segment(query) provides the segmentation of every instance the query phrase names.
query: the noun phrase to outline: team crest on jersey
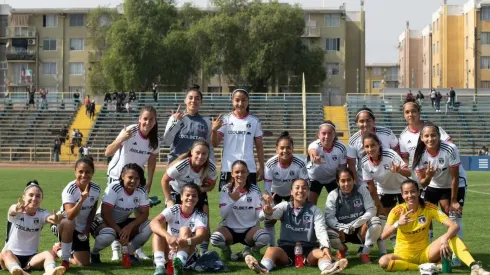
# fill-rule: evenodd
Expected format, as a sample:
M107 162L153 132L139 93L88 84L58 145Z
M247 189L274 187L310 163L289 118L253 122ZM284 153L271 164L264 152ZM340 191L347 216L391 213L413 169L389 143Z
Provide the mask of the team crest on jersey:
M189 226L192 230L195 226L195 223L194 222L190 222L189 225Z
M279 176L279 172L275 171L277 172L274 172L274 176L275 175Z
M409 141L406 143L411 144L411 140L407 140Z
M443 158L439 158L438 160L440 164L444 164L444 159Z
M289 174L290 176L294 176L295 172L294 174L294 171L290 171Z
M356 207L357 208L362 206L362 201L359 199L355 199L354 202L354 207Z
M252 198L251 197L247 197L246 201L247 199L247 203L251 203L252 202Z
M388 164L384 164L383 166L385 170L389 170L390 168Z
M338 157L337 155L332 155L332 159L333 161L337 161Z
M135 142L132 144L136 146L137 144L137 142Z
M304 213L303 215L303 219L304 223L311 223L312 221L312 215L308 213Z
M426 222L427 221L425 216L422 216L418 217L418 222L421 224L425 224Z
M204 126L202 124L198 124L198 131L205 131Z
M251 123L247 123L246 126L247 128L251 128Z
M39 218L34 218L33 221L34 224L39 224Z
M137 205L139 205L139 198L137 197L133 199L134 203Z

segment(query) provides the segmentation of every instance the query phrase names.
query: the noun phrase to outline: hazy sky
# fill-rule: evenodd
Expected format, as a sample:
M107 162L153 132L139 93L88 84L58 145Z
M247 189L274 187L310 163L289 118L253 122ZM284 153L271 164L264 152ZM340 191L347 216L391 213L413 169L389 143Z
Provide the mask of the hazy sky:
M366 22L366 63L397 62L397 48L398 38L404 29L407 21L410 21L410 29L422 29L430 23L432 13L436 11L444 0L365 0ZM107 5L114 6L124 1L121 0L86 0L78 2L83 4L74 5L75 0L4 0L5 3L9 4L14 8L53 8L82 7L95 7L99 5ZM298 3L305 7L334 7L338 8L343 2L347 3L347 10L360 10L360 0L280 0L281 2ZM208 0L188 0L184 2L192 2L199 6L208 6ZM448 0L448 4L463 4L468 0ZM182 4L184 0L178 0Z

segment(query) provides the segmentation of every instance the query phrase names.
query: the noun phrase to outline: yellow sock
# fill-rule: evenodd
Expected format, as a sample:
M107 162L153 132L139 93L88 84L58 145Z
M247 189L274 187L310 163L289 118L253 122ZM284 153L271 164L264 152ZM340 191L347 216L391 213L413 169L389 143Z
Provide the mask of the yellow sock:
M474 262L475 262L474 258L472 256L467 249L467 248L460 238L457 236L454 237L449 240L449 245L454 254L463 262L468 266Z
M386 267L386 271L390 272L399 271L419 270L419 268L417 264L414 264L406 261L400 260L390 260L390 261L387 268Z

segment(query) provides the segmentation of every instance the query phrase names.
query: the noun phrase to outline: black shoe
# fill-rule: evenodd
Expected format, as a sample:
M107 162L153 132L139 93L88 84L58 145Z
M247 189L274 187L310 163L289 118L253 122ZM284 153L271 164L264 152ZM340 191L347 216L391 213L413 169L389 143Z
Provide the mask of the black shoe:
M100 254L98 254L90 253L91 263L94 264L100 264L101 262L100 258Z

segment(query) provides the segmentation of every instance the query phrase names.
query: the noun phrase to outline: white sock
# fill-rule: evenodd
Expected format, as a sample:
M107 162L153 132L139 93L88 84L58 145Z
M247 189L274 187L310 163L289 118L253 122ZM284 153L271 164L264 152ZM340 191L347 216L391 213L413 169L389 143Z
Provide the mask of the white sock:
M270 237L269 246L277 246L276 242L275 227L276 226L269 227L271 226L265 226L265 230L266 230Z
M12 270L16 270L18 269L22 270L22 269L18 263L12 263L8 265L8 269L11 274L14 271Z
M114 229L106 227L106 228L101 229L98 236L96 236L95 241L94 248L93 246L92 253L95 254L99 254L100 250L101 250L109 246L114 242L116 235L116 233Z
M119 241L117 240L116 240L112 242L111 247L113 252L115 252L115 251L119 253L120 249L121 249L121 245Z
M387 253L386 243L385 240L378 239L377 241L378 249L379 247L379 252L385 254Z
M165 253L162 251L157 251L153 253L154 261L155 266L157 267L161 266L164 267L166 262L165 257Z
M69 243L61 242L61 259L67 261L69 261L71 256L72 244L72 242Z
M263 258L260 262L261 265L265 267L268 271L270 271L274 268L274 264L272 260L268 258Z
M322 271L324 270L332 263L331 260L325 259L326 260L322 260L318 261L318 266L321 272Z
M56 268L56 263L54 262L45 262L44 265L44 270L47 272L55 268Z
M187 262L188 254L184 251L178 251L176 255L176 257L180 259L183 265L185 266L186 262Z
M143 246L151 236L152 232L149 225L149 224L151 222L147 221L140 225L139 233L135 236L131 242L131 244L129 247L129 254L134 254L135 250L136 250Z

